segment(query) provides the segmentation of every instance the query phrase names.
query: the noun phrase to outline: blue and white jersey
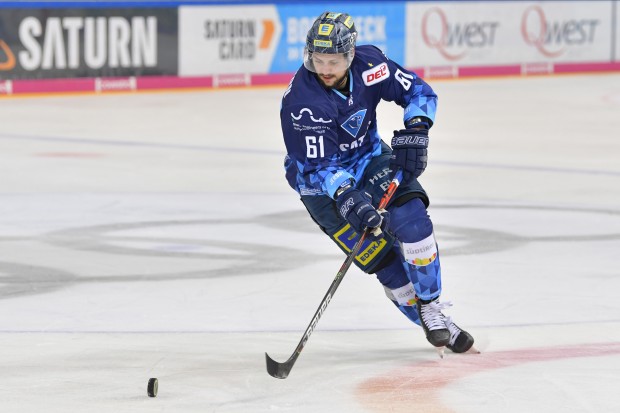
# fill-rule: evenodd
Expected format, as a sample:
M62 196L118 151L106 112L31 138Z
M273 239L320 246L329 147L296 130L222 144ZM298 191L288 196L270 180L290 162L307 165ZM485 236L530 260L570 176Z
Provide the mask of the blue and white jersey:
M366 167L372 158L381 153L381 139L377 132L376 108L381 100L393 101L404 108L404 120L423 115L434 122L437 98L431 87L414 73L407 70L389 59L377 47L366 45L355 48L355 56L349 69L349 97L333 89L327 89L321 85L315 74L309 71L303 66L297 71L284 95L280 113L282 130L287 151L285 162L286 177L290 185L301 195L327 195L332 197L339 186L348 179L360 180Z

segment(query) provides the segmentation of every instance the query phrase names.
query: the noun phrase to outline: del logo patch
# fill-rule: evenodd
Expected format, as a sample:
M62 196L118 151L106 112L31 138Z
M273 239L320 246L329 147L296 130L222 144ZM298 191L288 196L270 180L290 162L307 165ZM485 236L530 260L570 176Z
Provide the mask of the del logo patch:
M367 111L366 108L358 111L349 117L341 126L342 128L355 138L357 135L363 123L364 118Z
M365 85L369 86L380 82L388 78L390 75L389 69L387 63L384 62L380 65L367 70L362 73L362 77Z

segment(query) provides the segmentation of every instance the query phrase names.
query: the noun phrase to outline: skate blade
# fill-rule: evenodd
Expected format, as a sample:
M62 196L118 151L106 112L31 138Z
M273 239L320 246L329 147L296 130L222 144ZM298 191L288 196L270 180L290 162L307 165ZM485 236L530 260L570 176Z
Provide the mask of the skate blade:
M470 349L465 352L465 354L481 354L480 350L479 350L472 346Z
M435 348L437 352L439 357L442 359L444 358L445 348L444 346L440 347L435 347Z

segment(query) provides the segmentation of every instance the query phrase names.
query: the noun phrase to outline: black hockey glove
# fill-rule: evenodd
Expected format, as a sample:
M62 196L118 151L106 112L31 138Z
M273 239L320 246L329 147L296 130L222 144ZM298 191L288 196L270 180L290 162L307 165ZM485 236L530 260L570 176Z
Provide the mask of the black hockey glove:
M370 197L355 188L351 187L340 194L336 199L337 207L341 215L345 218L352 228L359 232L363 232L367 228L373 229L372 234L379 237L382 230L386 228L389 221L389 213L386 211L381 211L381 213L374 208L370 202Z
M403 183L408 182L415 178L419 177L424 171L427 165L427 149L429 141L427 128L423 128L407 129L395 131L391 142L392 150L392 154L390 160L390 170L395 171L402 168L403 174Z

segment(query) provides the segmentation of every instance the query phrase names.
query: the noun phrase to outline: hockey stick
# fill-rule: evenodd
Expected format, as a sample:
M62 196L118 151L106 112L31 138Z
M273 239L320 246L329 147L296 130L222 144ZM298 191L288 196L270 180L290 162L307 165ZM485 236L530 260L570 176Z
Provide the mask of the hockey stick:
M315 313L302 338L293 353L287 361L282 363L275 361L265 352L266 359L267 373L276 378L284 379L287 378L296 361L313 331L335 292L362 246L370 231L365 230L340 268L322 301ZM382 198L377 209L384 209L388 204L399 185L402 178L402 171L398 170Z

